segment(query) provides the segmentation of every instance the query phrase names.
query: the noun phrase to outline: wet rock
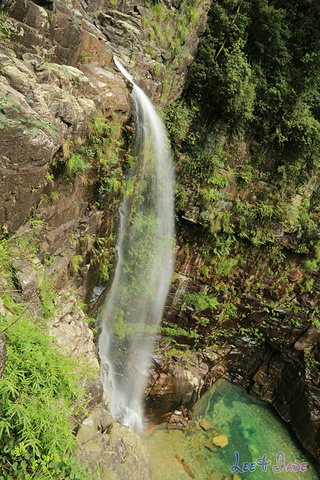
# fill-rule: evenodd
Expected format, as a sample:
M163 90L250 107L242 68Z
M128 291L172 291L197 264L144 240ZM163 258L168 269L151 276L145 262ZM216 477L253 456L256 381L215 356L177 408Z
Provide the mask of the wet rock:
M205 420L203 420L199 422L200 427L205 431L208 431L214 429L214 424L212 422Z
M309 350L311 346L316 344L319 342L320 338L320 330L315 327L310 327L304 335L295 343L294 348L299 351L304 350Z
M132 428L121 425L115 421L109 411L102 405L94 408L89 417L85 419L77 434L77 457L93 471L97 466L101 473L101 478L115 478L121 480L151 480L151 472L147 450L138 435L134 432Z
M150 416L157 423L162 423L169 420L175 410L179 410L183 407L189 410L200 397L200 393L204 385L204 379L209 373L209 367L207 363L201 359L201 354L192 353L186 356L177 355L171 360L165 356L158 357L155 365L155 369L149 379L146 391L146 406ZM162 370L161 373L157 373L157 369Z
M85 64L80 67L82 71L91 84L93 92L93 98L104 116L109 116L116 115L119 124L123 124L128 118L128 106L131 100L127 91L125 82L121 76L115 74L111 71L107 70L95 65L87 65Z
M188 426L188 418L182 410L180 411L176 410L171 416L168 420L167 428L170 429L173 425L175 429L176 428L186 429Z
M87 378L85 381L85 388L86 394L87 396L90 400L86 408L91 409L95 406L101 403L104 395L103 386L99 378L95 377L96 378Z
M212 438L212 443L213 441L214 445L218 446L222 448L228 445L228 439L226 435L220 435Z

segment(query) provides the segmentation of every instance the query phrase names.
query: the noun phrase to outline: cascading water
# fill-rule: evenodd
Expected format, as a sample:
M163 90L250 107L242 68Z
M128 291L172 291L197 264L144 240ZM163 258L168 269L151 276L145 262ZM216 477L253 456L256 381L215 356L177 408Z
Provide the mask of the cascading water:
M168 292L173 270L174 203L173 198L173 186L174 178L169 144L162 122L147 96L134 82L130 75L115 58L116 65L122 73L133 85L132 94L136 112L136 130L131 154L136 161L127 180L123 200L120 206L120 225L116 249L118 260L112 285L98 319L100 325L99 350L102 366L102 380L105 392L109 395L111 412L124 424L132 426L138 431L142 431L143 410L141 404L148 369L157 329L160 323L165 302Z

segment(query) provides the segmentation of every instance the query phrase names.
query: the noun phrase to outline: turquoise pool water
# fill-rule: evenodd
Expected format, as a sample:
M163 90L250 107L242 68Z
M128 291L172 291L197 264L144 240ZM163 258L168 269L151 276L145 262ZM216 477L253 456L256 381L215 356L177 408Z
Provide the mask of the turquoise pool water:
M153 480L189 480L193 478L197 480L267 480L271 479L286 480L318 480L319 477L290 435L286 427L273 412L268 405L248 395L241 389L221 379L207 392L195 406L193 421L187 431L159 429L144 439L149 451L153 476ZM225 446L214 445L217 443L222 445L227 442Z

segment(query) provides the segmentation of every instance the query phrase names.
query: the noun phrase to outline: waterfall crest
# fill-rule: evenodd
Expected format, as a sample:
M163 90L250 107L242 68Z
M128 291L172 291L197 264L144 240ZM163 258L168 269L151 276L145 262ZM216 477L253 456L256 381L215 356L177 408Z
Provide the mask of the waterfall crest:
M157 329L160 323L171 280L173 269L174 208L173 191L174 178L170 148L164 127L155 109L148 98L121 64L115 59L116 66L133 85L132 95L136 113L136 129L131 154L135 159L135 164L127 178L123 201L120 206L120 225L116 247L117 257L117 264L112 284L98 318L100 328L99 351L102 367L102 380L105 391L110 398L110 408L115 418L120 419L123 424L132 426L138 431L142 430L143 411L141 403Z

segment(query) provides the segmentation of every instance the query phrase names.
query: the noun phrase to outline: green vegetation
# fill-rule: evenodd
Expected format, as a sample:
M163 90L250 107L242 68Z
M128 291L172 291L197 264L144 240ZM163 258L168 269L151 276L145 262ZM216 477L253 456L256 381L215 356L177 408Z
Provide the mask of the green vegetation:
M210 11L207 30L201 41L197 58L193 65L189 89L186 95L191 104L195 103L202 108L207 130L223 130L230 135L243 135L254 140L252 153L255 161L261 163L265 155L273 155L277 163L271 168L294 176L297 184L303 183L307 173L317 166L320 135L319 97L317 93L319 89L319 54L320 40L316 19L320 8L314 1L305 6L298 2L289 6L282 0L252 0L243 4L230 31L239 0L224 0L218 3L214 2Z
M70 361L53 347L49 345L49 338L40 328L16 312L14 318L15 324L10 326L7 337L7 361L5 375L1 383L1 404L0 439L1 451L0 458L2 478L38 478L49 479L52 474L58 475L54 478L81 478L80 476L72 477L74 469L65 455L70 452L75 444L69 421L72 402L80 401L83 392L79 387L79 374L77 375L78 381L75 381L75 371L80 368ZM8 327L7 322L1 320L0 324L3 331Z
M73 153L68 160L66 166L66 168L65 172L68 177L70 177L79 173L86 172L84 171L90 168L90 167L83 158L80 153Z
M185 61L190 59L190 45L187 45L191 35L196 29L199 22L199 15L198 6L201 1L181 0L175 9L171 8L163 2L153 1L146 2L149 12L148 16L140 17L148 33L147 46L146 51L155 61L159 62L159 52L158 48L154 48L154 42L164 51L168 52L172 60L176 59L179 65L183 65ZM162 90L161 94L163 100L167 98L171 90L175 88L177 79L173 80L171 75L172 67L168 62L163 70L158 62L154 68L153 72L155 76L162 74Z
M179 336L196 339L200 338L200 335L194 330L188 330L188 331L182 328L175 325L174 328L166 327L161 327L160 329L166 336L166 338L171 340L172 342L174 337Z
M90 64L92 62L92 58L89 52L82 52L80 56L79 62L83 64Z
M88 182L94 192L95 196L99 201L98 204L103 201L107 195L109 199L114 198L115 208L119 202L122 190L124 178L123 172L127 167L126 160L122 164L119 160L118 152L121 145L120 137L122 127L114 121L113 117L105 118L96 114L89 125L88 132L86 139L78 139L74 142L68 141L64 142L61 150L55 158L51 166L51 170L48 174L50 179L63 173L70 180L75 180L76 176L80 176L83 182ZM50 198L54 201L57 196L54 192Z
M187 88L182 98L165 108L164 115L175 153L178 182L176 197L177 218L185 217L203 226L189 239L185 238L184 253L186 262L192 250L198 248L196 234L204 238L200 248L201 262L196 278L214 285L218 292L225 291L217 313L221 321L224 317L220 309L232 316L237 303L232 300L237 294L237 288L232 284L245 267L248 277L242 285L246 293L264 299L270 285L281 299L282 305L290 307L293 296L299 292L311 296L314 290L314 279L311 275L320 263L319 247L320 241L319 222L320 202L318 169L320 130L319 63L320 37L316 19L319 14L320 8L316 2L296 2L290 6L282 0L252 0L241 3L237 0L223 0L212 3L206 32L201 40L196 60L192 66ZM289 266L291 252L302 257L295 257L295 268L301 268L302 281L291 281ZM289 249L285 239L290 237Z
M21 306L14 305L12 301L11 312L14 307L14 313L9 322L2 318L0 322L0 328L4 331L7 338L7 360L5 373L0 386L1 395L0 416L0 479L51 479L53 475L55 479L88 478L84 468L68 455L76 445L70 422L70 416L75 413L72 406L83 401L83 391L80 378L84 373L77 364L62 354L52 345L52 341L41 327L28 319Z
M80 267L83 260L81 255L76 255L70 259L69 266L69 270L71 275L75 275L80 273Z
M44 313L44 319L31 320L29 310L33 311L32 305L16 302L14 296L19 286L12 264L12 259L29 259L32 265L34 254L34 243L28 238L21 237L0 241L0 273L3 285L8 285L2 295L3 305L7 312L6 316L0 315L0 328L6 337L7 347L7 358L5 371L0 383L0 479L45 480L90 479L87 470L71 455L76 443L72 430L71 416L85 411L86 400L84 394L82 377L91 375L90 369L81 367L78 363L61 353L46 331L45 318L51 317L54 312L55 287L52 279L46 278L39 284L38 293Z
M11 31L7 23L7 18L8 18L5 12L1 11L0 12L0 40L5 43L7 44L10 43Z
M185 268L195 252L199 268L193 273L195 278L210 285L210 290L215 292L219 303L211 312L211 317L222 323L227 319L237 319L239 296L252 296L270 306L277 305L288 310L301 308L299 294L311 298L316 290L316 271L320 264L320 234L319 230L320 194L318 169L319 165L320 115L319 79L320 67L320 37L316 19L320 12L317 2L295 2L292 6L281 0L253 0L242 2L235 0L223 0L212 3L206 32L201 40L196 60L193 64L184 96L164 109L164 116L175 154L178 182L176 189L176 208L184 243L179 258ZM202 322L209 329L211 325L198 313L209 306L199 294L188 294L182 297L182 307L190 304L195 310L193 329L198 329ZM251 328L247 332L256 341L264 341L261 333ZM317 302L312 317L313 325L318 325ZM186 219L198 227L185 226Z
M207 294L206 292L201 292L199 293L188 293L182 296L182 304L187 304L193 306L196 310L200 311L204 310L208 308L215 309L219 304L217 298Z
M56 292L54 280L50 277L46 276L43 281L39 283L38 292L38 296L39 296L44 313L44 318L50 318L55 310L54 300L56 295Z
M114 245L114 238L112 234L107 238L102 237L94 238L91 254L91 265L97 269L99 280L105 284L109 279L109 274L112 264L113 253Z
M106 195L109 199L113 198L116 207L119 201L122 191L124 179L123 171L120 165L118 153L120 146L121 126L112 119L105 118L95 115L89 127L87 143L79 148L79 153L85 156L89 162L93 165L95 178L97 178L97 187L98 195L104 199ZM125 164L122 168L125 169Z

